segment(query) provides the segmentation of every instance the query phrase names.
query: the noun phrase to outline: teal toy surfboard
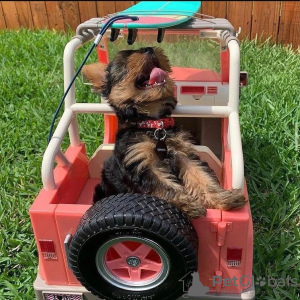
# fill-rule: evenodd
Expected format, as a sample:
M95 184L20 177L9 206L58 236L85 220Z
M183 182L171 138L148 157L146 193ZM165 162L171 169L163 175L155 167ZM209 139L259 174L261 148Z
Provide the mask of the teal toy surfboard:
M199 10L201 5L201 1L141 1L141 2L123 11L118 13L117 15L123 15L138 16L140 20L133 22L130 20L122 20L115 22L112 26L112 28L120 29L123 28L133 29L142 28L164 28L176 25L187 21L195 15ZM103 22L105 23L105 19Z

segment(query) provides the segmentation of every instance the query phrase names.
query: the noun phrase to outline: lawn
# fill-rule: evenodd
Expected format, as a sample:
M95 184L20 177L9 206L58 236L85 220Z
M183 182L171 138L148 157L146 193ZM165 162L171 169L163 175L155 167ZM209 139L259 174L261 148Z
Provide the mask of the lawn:
M249 72L249 86L242 89L240 111L242 136L246 175L253 217L255 234L254 249L254 278L277 279L278 286L274 287L275 279L265 285L256 285L257 299L299 299L300 281L300 159L299 155L300 145L300 113L299 109L300 97L300 52L294 52L288 47L277 46L267 42L263 43L246 41L241 43L241 69ZM42 186L40 172L42 157L47 144L47 136L52 117L63 92L62 62L63 48L72 35L62 35L52 31L36 31L22 30L14 32L0 31L0 91L1 108L0 123L0 166L0 299L34 299L33 283L37 272L37 253L28 213L29 208ZM88 152L90 155L102 140L102 117L98 115L79 115L80 131L84 141L89 145ZM99 100L77 79L77 98L81 101L95 102ZM78 66L88 48L84 47L78 51L76 59ZM297 282L297 288L287 283L287 276ZM97 60L94 52L90 61Z

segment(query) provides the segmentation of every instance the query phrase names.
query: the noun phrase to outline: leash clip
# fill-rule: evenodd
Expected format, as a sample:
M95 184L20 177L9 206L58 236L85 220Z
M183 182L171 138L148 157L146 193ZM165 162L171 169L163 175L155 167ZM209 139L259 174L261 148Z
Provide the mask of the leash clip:
M163 127L163 124L162 127L158 129L155 130L154 134L154 138L157 140L161 141L165 140L167 133L166 135L166 131Z

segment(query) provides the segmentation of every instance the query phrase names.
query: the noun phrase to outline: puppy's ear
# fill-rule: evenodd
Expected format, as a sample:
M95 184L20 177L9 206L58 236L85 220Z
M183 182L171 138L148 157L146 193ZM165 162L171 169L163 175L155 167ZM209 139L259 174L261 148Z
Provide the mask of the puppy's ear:
M83 66L82 71L83 76L87 78L87 80L91 83L93 88L92 87L93 92L99 93L101 92L101 88L105 79L106 74L106 70L107 64L102 63L98 62L99 63L95 63L88 65Z

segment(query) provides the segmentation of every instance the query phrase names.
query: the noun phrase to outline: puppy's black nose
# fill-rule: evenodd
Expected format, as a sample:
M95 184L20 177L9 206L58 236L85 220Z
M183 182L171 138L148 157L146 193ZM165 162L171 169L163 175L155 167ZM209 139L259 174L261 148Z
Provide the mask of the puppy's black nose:
M145 49L144 47L144 52L148 54L153 54L153 52L154 52L152 47L146 47Z

